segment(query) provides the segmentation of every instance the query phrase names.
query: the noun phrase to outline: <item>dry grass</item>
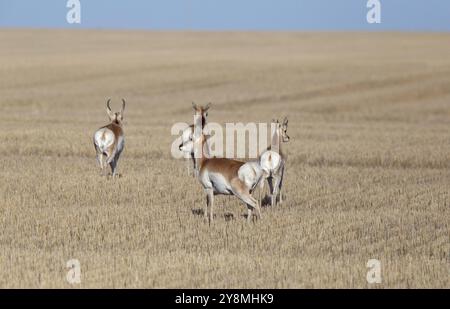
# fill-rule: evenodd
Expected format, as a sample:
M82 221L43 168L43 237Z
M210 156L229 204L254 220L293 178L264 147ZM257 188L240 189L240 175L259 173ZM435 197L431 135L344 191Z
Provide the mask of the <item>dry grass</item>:
M366 261L374 257L382 262L383 283L375 287L449 287L450 175L450 47L448 34L191 33L29 30L0 30L0 161L2 172L0 189L0 287L67 287L65 263L72 257L81 260L82 287L256 287L260 288L323 287L373 287L366 282ZM244 219L245 207L234 199L217 197L216 222L209 228L196 213L205 203L200 185L187 176L183 162L170 157L170 146L174 138L170 133L172 123L191 120L190 101L214 103L209 120L217 122L267 122L274 116L289 115L291 141L286 148L289 158L285 183L286 201L281 207L263 209L263 221L247 225ZM112 96L117 104L122 96L128 99L125 124L126 146L118 168L123 177L113 181L99 176L91 140L94 130L106 122L105 98Z

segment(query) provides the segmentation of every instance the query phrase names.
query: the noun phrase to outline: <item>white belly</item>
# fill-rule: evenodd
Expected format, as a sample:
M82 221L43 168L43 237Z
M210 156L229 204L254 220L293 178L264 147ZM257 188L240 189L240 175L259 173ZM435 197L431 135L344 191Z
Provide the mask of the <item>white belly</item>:
M202 184L205 189L213 189L214 194L221 194L228 195L232 194L232 191L231 186L222 174L212 172L204 171L200 177L200 180Z

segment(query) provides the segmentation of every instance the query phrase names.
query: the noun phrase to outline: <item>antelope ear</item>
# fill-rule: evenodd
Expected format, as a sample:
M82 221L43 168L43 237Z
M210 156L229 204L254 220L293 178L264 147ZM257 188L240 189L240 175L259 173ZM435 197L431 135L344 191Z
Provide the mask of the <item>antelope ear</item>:
M209 102L205 107L203 110L205 113L211 106L211 102Z
M194 110L197 110L197 105L193 102L192 101L192 106Z

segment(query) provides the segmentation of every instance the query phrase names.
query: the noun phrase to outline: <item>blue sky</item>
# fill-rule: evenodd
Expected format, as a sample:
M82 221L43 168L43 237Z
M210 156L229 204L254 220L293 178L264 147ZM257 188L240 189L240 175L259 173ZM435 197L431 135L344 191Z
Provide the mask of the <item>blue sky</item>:
M69 24L66 20L66 15L69 9L65 7L68 0L0 0L0 27L68 28L90 28L180 30L360 30L433 31L450 31L450 0L381 0L381 24L368 24L366 20L367 8L367 0L162 0L158 1L148 0L81 0L81 24Z

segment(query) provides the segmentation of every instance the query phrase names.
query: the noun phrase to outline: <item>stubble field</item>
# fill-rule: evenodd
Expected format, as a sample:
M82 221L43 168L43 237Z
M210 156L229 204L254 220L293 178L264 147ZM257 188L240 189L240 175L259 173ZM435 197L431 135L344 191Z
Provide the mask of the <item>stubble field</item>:
M128 31L0 30L0 67L0 287L66 288L81 287L209 288L430 287L449 287L450 219L450 40L449 34L351 33L194 33ZM201 104L212 101L209 122L267 122L276 117L288 116L291 141L283 146L288 158L284 188L286 199L280 207L263 207L263 220L249 224L245 221L246 208L234 198L216 197L215 222L209 227L199 214L204 207L205 197L199 183L187 175L184 162L171 158L170 147L175 138L170 131L175 122L192 122L191 101ZM124 126L126 143L118 168L123 177L113 180L100 176L92 143L92 133L107 122L105 100L111 96L117 109L123 96L127 101ZM66 261L78 258L81 266L81 285L71 285L66 280ZM382 284L367 284L368 259L379 259L382 267Z

